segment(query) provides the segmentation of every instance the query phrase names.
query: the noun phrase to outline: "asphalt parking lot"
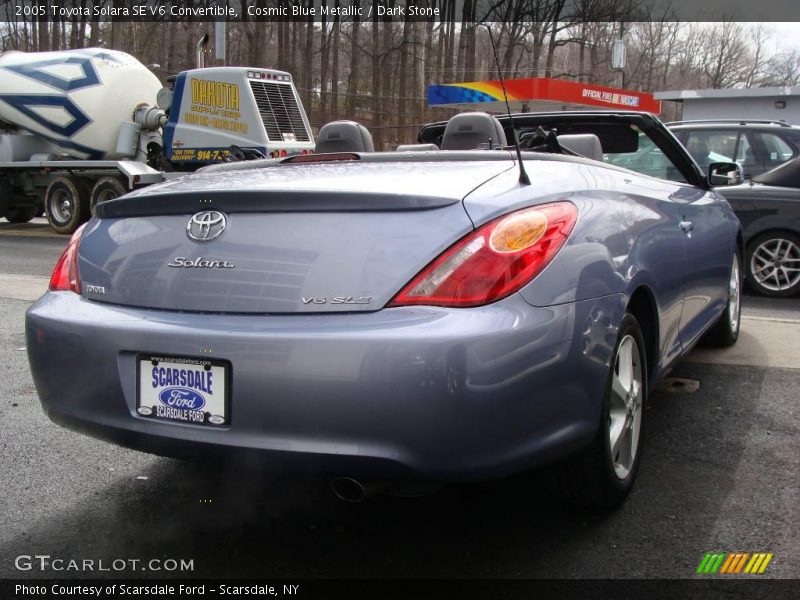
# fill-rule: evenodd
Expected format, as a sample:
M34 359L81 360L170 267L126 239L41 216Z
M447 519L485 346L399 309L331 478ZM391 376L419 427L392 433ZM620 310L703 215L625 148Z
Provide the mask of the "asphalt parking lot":
M279 472L222 472L213 468L128 451L58 428L43 415L28 371L23 330L24 311L45 286L53 264L68 238L51 234L41 220L14 228L0 219L0 358L6 367L0 399L0 478L0 577L86 577L86 573L18 571L14 559L21 555L46 554L67 559L193 559L194 570L179 576L207 577L418 578L629 578L691 578L706 552L767 552L775 555L762 577L793 578L800 572L800 299L775 300L749 296L745 298L742 338L732 350L698 350L671 376L700 382L697 392L665 384L652 397L646 415L646 447L637 485L625 505L612 514L592 513L561 505L544 491L542 474L531 474L489 484L454 486L422 499L377 498L357 506L339 502L330 494L327 481ZM101 575L158 577L165 573L126 570Z

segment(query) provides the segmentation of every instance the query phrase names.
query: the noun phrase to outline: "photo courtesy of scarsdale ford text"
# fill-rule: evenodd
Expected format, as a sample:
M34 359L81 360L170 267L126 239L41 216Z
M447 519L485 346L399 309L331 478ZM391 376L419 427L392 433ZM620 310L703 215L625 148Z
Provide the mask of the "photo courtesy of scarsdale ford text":
M301 591L301 584L284 583L274 584L264 583L240 585L222 583L193 585L189 584L111 583L98 582L93 584L79 583L15 584L13 591L16 598L104 598L183 597L188 598L211 597L240 597L244 596L256 598L281 597L298 597Z

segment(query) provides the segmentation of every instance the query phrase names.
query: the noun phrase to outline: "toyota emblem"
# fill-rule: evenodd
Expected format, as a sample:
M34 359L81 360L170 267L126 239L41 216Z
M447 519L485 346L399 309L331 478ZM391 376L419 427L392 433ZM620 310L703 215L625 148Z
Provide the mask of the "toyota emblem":
M205 211L194 214L190 219L186 227L187 236L192 240L200 242L204 242L213 240L217 238L225 231L227 224L227 220L224 214L218 211Z

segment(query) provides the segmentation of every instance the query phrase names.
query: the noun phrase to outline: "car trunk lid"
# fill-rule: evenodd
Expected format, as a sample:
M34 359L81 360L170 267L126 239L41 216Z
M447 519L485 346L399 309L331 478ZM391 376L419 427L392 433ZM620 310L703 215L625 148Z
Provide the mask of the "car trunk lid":
M319 164L204 174L153 187L97 207L96 216L83 235L79 252L79 269L84 297L95 301L158 309L209 312L270 313L342 312L379 310L427 263L473 227L460 200L474 188L512 166L509 161L412 164L383 163L352 165ZM219 232L218 214L225 218L225 227L215 239L199 240L205 221L209 239Z

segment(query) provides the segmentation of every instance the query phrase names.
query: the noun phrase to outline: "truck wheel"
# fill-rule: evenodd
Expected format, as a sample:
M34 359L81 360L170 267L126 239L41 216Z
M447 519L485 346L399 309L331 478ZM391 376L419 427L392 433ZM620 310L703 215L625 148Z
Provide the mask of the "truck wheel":
M62 176L53 180L48 187L45 196L45 211L50 225L56 232L64 234L72 234L89 216L89 204L85 186L78 180L71 176Z
M10 208L4 217L11 223L27 223L36 216L37 210L37 206L26 206L22 207Z
M121 180L114 177L105 177L98 180L93 187L91 194L91 206L93 209L96 204L120 197L128 192Z

